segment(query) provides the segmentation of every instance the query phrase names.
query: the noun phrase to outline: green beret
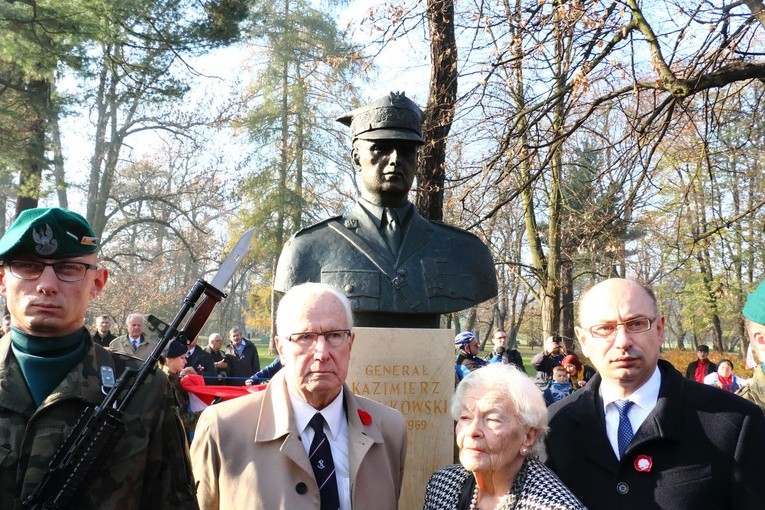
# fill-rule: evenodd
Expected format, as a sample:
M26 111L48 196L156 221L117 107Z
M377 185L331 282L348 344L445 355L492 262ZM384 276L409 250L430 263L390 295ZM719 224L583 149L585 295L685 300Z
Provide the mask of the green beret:
M765 325L765 280L759 284L759 286L748 296L742 312L745 317L753 322Z
M35 208L22 211L0 240L0 259L6 260L16 256L28 256L52 259L59 259L79 256L97 252L99 246L93 230L87 220L77 213L61 208Z
M336 120L350 127L353 140L358 139L374 140L383 139L398 139L424 143L421 133L422 112L416 104L405 96L405 92L392 92L388 95L339 117Z

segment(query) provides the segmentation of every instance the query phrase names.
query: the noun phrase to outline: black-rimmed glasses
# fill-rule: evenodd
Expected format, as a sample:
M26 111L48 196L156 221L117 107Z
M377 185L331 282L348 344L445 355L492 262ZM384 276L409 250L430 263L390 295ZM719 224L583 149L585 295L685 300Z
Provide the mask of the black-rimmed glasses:
M27 280L35 280L40 277L47 266L52 267L55 274L60 281L69 282L75 282L84 279L88 269L94 270L99 269L97 265L81 262L67 261L52 263L45 263L37 261L19 260L13 260L4 264L10 271L12 275L20 279Z
M653 318L643 317L639 317L620 322L597 324L587 328L593 337L602 338L609 338L615 335L618 328L618 326L624 326L626 333L640 333L650 330L654 321L658 318L658 316Z
M289 340L302 348L306 349L315 345L321 335L324 337L326 343L333 347L339 347L345 344L348 340L352 331L348 329L344 329L342 330L333 330L322 332L307 332L295 333L288 336Z

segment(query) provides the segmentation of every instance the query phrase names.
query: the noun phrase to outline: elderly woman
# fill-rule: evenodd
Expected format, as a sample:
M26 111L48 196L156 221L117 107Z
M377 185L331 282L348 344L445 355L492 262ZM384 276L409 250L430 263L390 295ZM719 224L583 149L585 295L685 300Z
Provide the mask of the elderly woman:
M572 510L585 508L551 471L534 457L542 448L542 440L547 428L547 410L541 394L533 382L512 365L493 364L468 374L459 384L452 400L451 413L456 422L456 440L459 451L460 465L448 466L437 471L431 476L426 489L424 510L488 510L497 509Z

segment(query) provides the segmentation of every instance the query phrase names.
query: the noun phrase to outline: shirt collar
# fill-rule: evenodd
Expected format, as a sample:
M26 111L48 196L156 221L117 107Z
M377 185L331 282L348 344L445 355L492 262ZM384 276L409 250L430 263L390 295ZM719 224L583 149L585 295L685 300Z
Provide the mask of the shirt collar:
M646 412L650 412L655 406L657 402L661 383L661 373L657 364L651 377L640 387L627 397L631 401ZM608 405L621 398L613 387L601 383L600 388L600 392L603 402L604 410Z
M330 431L330 435L333 440L337 438L341 428L341 422L345 419L345 415L343 403L343 388L337 396L328 406L319 411L327 423ZM309 426L308 423L315 414L318 411L292 391L288 384L288 393L295 418L295 422L298 431L302 433Z
M362 207L375 221L375 223L378 228L382 227L384 212L384 207L372 203L362 198L358 198L359 202ZM406 204L400 207L396 207L388 208L395 210L401 223L405 223L408 219L409 212L413 206L409 201Z

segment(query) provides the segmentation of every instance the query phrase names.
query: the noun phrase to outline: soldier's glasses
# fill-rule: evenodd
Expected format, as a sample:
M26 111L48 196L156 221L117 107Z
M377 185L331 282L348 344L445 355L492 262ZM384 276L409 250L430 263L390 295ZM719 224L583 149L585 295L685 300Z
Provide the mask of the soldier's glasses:
M4 264L9 268L12 275L20 279L27 280L34 280L40 277L47 266L52 267L55 274L60 281L69 282L75 282L84 279L88 269L94 270L99 269L97 265L87 263L68 261L52 263L45 263L37 261L18 260L14 260Z
M295 333L288 336L289 340L305 350L314 346L318 340L320 336L324 337L326 343L333 347L339 347L345 344L350 337L351 331L347 329L342 330L334 330L323 332L307 332Z
M602 338L610 338L614 336L619 326L624 326L626 333L639 333L647 331L651 329L653 323L657 317L652 318L642 317L638 317L622 322L597 324L587 328L593 337Z

